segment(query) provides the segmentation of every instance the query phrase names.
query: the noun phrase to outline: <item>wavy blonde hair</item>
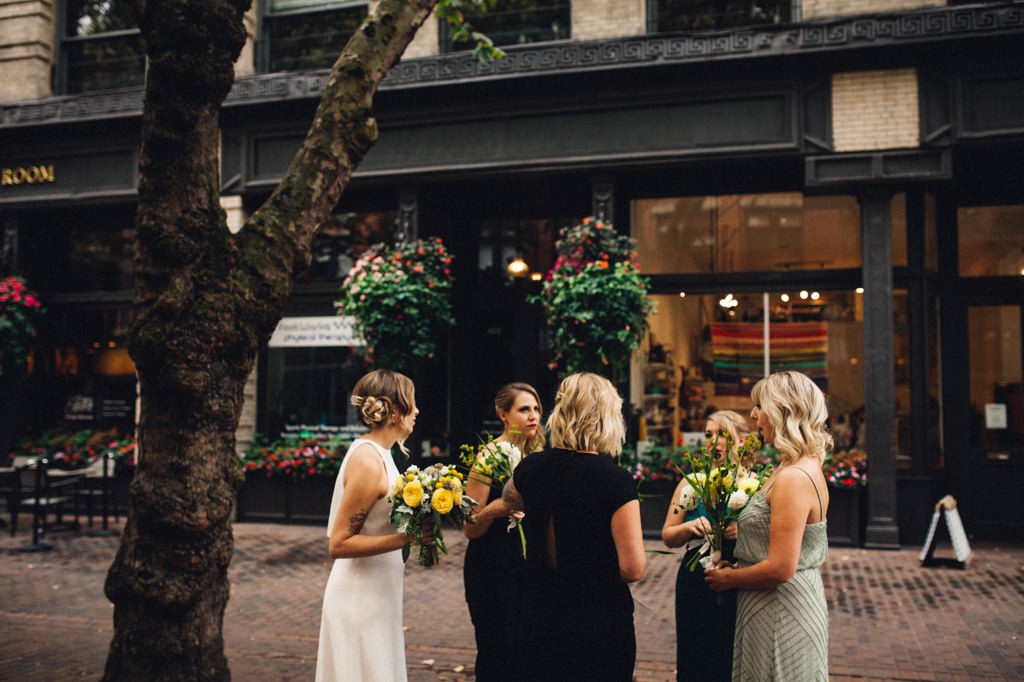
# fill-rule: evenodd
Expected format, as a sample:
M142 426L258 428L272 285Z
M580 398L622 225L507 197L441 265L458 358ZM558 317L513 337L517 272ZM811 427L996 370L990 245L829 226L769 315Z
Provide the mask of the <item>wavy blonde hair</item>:
M732 410L718 410L707 417L707 421L713 421L718 424L720 430L724 429L728 433L732 440L732 446L730 450L727 454L729 460L735 463L738 453L738 448L742 443L744 439L751 429L750 423L748 419L742 415Z
M833 448L833 439L827 428L828 414L825 397L820 388L804 374L794 371L780 371L761 380L752 388L751 397L759 410L765 413L774 430L774 446L780 451L780 462L791 464L804 456L812 456L823 462L825 453Z
M562 382L555 397L555 405L546 423L553 447L580 451L593 451L620 456L625 438L625 424L622 412L623 399L608 379L592 373L579 373L568 376Z
M538 393L531 385L521 382L513 382L502 387L495 396L494 401L495 410L499 417L501 412L511 412L516 399L520 393L527 393L535 399L539 410L543 414L543 407ZM544 429L538 428L532 438L522 439L520 433L520 439L525 442L512 443L521 448L525 455L542 449L545 443Z
M414 385L410 378L401 373L385 369L378 369L368 373L359 379L353 388L351 402L357 409L362 422L372 430L400 422L404 417L409 415L415 408ZM400 438L397 443L404 454L409 454L404 442L406 438Z

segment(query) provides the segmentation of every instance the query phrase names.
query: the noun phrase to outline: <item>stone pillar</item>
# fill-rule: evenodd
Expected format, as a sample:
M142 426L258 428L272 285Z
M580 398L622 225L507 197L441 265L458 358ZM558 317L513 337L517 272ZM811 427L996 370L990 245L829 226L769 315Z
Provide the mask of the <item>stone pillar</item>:
M4 73L0 81L0 103L24 102L52 97L50 74L54 51L55 21L54 3L50 0L0 0L0 72Z
M892 190L868 188L860 193L862 227L864 334L865 449L868 453L870 468L868 491L868 518L865 547L899 549L895 448L893 428L894 420L894 328L892 304L893 277L892 272L892 222L891 218Z

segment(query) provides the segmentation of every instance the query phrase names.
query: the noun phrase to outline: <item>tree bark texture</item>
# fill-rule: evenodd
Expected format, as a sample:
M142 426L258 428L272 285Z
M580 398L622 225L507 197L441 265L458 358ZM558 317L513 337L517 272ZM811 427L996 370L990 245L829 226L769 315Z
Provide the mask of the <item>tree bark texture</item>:
M308 135L280 186L238 234L230 234L219 201L219 110L233 83L233 65L246 39L242 17L252 0L135 0L134 7L146 45L148 64L140 152L135 299L136 317L128 345L138 369L141 393L138 439L140 460L130 494L129 512L120 549L108 573L105 592L114 605L114 629L104 680L228 680L230 673L223 645L223 617L229 593L227 573L233 550L231 514L242 476L235 450L235 434L243 402L243 389L259 348L279 321L290 293L293 274L310 263L313 233L335 206L352 173L378 135L370 107L378 85L397 60L438 0L380 0L341 54L333 70Z

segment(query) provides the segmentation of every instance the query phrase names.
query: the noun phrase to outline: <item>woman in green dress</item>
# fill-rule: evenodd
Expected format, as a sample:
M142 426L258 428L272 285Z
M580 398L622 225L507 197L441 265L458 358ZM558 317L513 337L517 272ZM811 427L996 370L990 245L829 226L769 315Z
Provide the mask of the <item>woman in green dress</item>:
M733 642L736 611L735 593L730 592L720 599L705 584L703 570L691 571L688 566L695 552L700 551L705 534L711 528L703 505L688 511L680 504L684 490L690 485L683 479L675 489L662 531L663 542L670 548L685 547L684 556L677 573L675 599L677 657L676 680L728 681L731 677ZM705 428L705 439L717 438L718 456L734 463L738 456L738 447L750 430L748 419L733 411L720 409L709 416ZM730 523L724 533L723 558L731 559L736 537L736 523ZM726 453L727 443L731 443L731 451Z
M822 470L824 454L832 448L832 439L825 425L828 417L824 394L809 378L799 372L783 371L757 382L751 394L755 405L751 414L766 442L775 446L780 454L780 465L739 515L735 565L724 562L704 577L715 592L737 589L737 610L732 679L736 681L782 680L789 682L828 681L828 616L820 569L827 556L826 515L829 500L828 489Z

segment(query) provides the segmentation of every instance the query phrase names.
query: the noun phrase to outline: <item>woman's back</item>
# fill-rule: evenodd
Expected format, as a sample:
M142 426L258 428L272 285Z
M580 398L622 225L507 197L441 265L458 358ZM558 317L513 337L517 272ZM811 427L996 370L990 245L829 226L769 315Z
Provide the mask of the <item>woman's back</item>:
M620 578L617 553L611 530L611 516L622 506L638 497L632 476L607 456L554 449L526 457L515 471L515 485L524 502L528 571L517 662L517 679L561 679L628 680L632 677L635 649L630 588Z

